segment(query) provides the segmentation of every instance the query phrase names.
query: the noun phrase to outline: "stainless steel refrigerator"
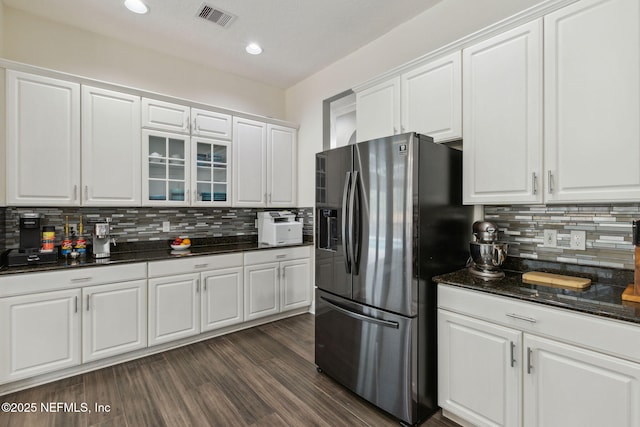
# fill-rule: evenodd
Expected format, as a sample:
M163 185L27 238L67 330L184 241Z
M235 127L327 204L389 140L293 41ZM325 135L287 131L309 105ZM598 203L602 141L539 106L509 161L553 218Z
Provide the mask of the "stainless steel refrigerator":
M316 157L316 276L315 361L318 369L370 402L406 423L413 424L423 420L437 409L436 286L430 279L435 275L463 268L468 257L468 244L472 221L472 208L462 206L462 156L460 151L433 142L430 137L409 133L360 143L319 153Z

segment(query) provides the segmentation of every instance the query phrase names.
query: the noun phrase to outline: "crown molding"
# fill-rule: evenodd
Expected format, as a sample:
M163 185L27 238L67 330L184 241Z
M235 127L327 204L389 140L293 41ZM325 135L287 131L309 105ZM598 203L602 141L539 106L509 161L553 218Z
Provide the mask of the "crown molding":
M125 86L64 72L59 71L14 61L0 57L0 68L9 69L72 82L126 93L142 97L145 97L195 108L204 109L234 116L292 128L299 129L299 125L294 123L270 117L262 116L250 113L228 109L223 107L215 106L191 100L145 90L133 87ZM4 77L0 75L0 80Z
M359 92L395 77L420 65L433 61L457 51L473 45L516 27L539 18L561 8L580 0L546 0L527 9L470 34L444 46L387 71L359 85L353 87L353 92Z

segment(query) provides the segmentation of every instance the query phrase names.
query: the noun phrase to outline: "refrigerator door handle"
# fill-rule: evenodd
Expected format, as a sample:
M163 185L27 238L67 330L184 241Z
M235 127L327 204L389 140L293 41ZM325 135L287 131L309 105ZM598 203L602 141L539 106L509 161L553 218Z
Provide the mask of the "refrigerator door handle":
M350 244L351 252L350 256L352 260L354 273L355 275L359 275L359 268L361 233L361 202L358 182L360 178L358 170L353 173L353 181L351 193L350 210L350 235L351 240ZM357 206L356 203L356 198L357 200Z
M345 178L345 182L343 191L342 206L342 241L344 246L345 252L345 265L347 274L351 274L350 242L350 233L347 233L347 225L348 217L350 219L350 213L348 213L348 201L351 185L351 172L346 172Z
M390 321L371 317L358 313L349 310L340 306L324 297L321 297L321 299L331 306L334 309L350 317L361 320L376 324L383 326L390 327L395 329L399 329L399 323L394 321Z

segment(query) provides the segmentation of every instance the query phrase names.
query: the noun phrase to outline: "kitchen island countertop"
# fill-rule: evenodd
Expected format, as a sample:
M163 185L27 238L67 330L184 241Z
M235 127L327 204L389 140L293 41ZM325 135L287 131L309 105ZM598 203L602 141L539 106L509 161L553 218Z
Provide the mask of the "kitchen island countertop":
M434 282L456 286L516 299L590 314L640 324L640 303L622 301L621 296L628 284L633 282L633 271L568 265L535 261L517 260L505 266L505 278L493 280L485 280L470 273L467 268L434 277ZM590 286L583 290L579 290L557 287L523 283L522 278L522 273L534 270L589 278L593 281Z

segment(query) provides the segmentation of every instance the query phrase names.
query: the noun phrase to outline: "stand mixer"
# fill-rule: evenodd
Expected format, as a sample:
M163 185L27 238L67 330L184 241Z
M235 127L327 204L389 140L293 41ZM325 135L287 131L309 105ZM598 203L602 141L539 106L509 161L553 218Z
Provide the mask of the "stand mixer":
M504 277L504 273L500 267L507 257L508 244L503 242L498 242L498 227L493 223L486 221L476 221L473 225L473 231L474 241L470 242L470 261L469 272L474 275L486 279L498 279Z

